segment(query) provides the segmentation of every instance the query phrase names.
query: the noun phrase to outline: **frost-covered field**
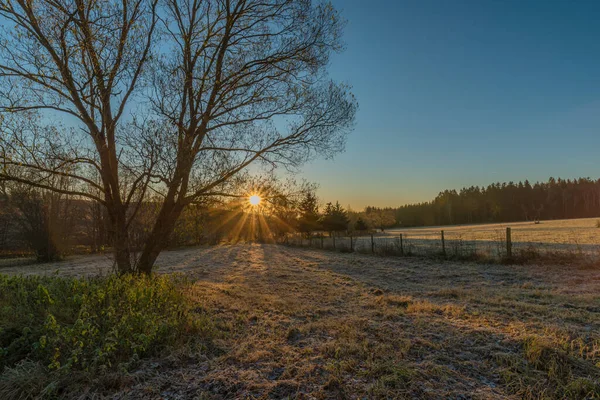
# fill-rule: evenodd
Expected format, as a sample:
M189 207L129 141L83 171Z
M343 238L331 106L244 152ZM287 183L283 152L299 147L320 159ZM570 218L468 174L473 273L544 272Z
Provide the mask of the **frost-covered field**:
M379 249L387 253L399 253L400 242L398 237L402 236L404 252L416 255L446 254L460 256L476 255L498 260L507 256L506 235L506 228L510 226L511 232L513 255L523 259L532 260L544 255L561 256L582 256L596 259L600 259L600 230L597 226L598 219L589 218L587 219L542 221L537 224L533 222L524 222L431 227L390 229L374 238L375 244L379 243ZM356 238L355 250L370 249L370 237L368 238ZM442 247L441 234L444 230L445 251Z
M255 244L190 249L162 253L158 273L180 272L196 280L192 295L199 311L213 318L219 338L210 353L169 355L144 365L120 386L113 398L224 399L250 398L361 399L440 399L597 398L600 394L600 268L544 265L491 265L418 258L381 257ZM110 271L111 261L105 257L80 257L64 263L1 268L0 273L25 274L93 275Z
M494 241L505 237L507 226L512 228L512 242L522 242L556 244L600 245L600 229L596 224L600 219L592 218L585 219L557 220L542 221L538 224L531 222L523 222L467 225L435 227L390 229L386 232L389 236L404 233L411 236L438 238L442 229L450 237L456 237L460 236L470 240Z
M600 219L590 218L586 219L542 221L539 223L525 222L408 228L389 229L374 235L357 236L337 235L335 239L328 237L314 237L310 240L297 235L289 239L288 243L296 246L329 249L386 255L446 256L458 258L479 259L491 261L505 260L510 258L524 262L537 262L541 260L555 262L562 258L564 263L574 260L589 262L596 262L600 260L600 228L596 226ZM507 227L511 227L511 243L512 255L508 258L507 245ZM444 243L440 232L444 231Z

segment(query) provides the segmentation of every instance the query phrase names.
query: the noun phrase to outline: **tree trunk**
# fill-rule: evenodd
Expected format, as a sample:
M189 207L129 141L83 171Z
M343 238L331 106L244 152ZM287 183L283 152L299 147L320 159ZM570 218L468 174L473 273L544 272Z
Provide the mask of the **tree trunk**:
M182 205L175 203L165 203L157 219L153 229L150 235L146 241L141 255L137 265L137 271L148 275L150 274L158 256L162 250L166 247L169 237L173 231L176 223L183 209Z
M120 275L132 273L133 271L131 266L130 251L129 246L128 248L127 240L123 240L121 235L117 234L115 237L116 241L114 246L115 256L118 272Z
M112 226L113 234L112 236L114 253L118 272L121 275L131 273L133 272L130 255L130 247L129 234L127 225L125 212L121 210L108 210L115 212L110 214L110 221Z

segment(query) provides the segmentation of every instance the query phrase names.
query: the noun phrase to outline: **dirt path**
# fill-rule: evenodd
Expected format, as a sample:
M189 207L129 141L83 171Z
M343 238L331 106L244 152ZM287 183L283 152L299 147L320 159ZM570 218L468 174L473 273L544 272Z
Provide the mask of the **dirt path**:
M571 346L563 367L572 368L568 379L598 379L600 372L595 364L600 362L600 275L598 270L566 270L562 267L530 267L441 262L431 260L387 258L296 249L270 245L235 245L163 253L158 262L160 273L182 272L197 280L193 294L200 311L211 315L222 335L215 343L218 352L210 351L204 355L178 354L145 365L136 375L140 383L134 381L114 397L135 399L342 398L415 398L494 399L530 397L543 392L549 393L564 382L549 372L544 360L532 359L527 350L532 340L554 354L563 354ZM110 260L95 257L41 268L23 267L0 270L5 273L52 273L84 275L108 271Z

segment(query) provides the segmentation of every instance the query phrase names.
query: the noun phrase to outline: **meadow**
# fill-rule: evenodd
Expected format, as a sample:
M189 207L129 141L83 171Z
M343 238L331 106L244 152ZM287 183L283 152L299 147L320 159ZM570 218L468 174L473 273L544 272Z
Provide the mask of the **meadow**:
M402 228L387 229L386 234L391 235L396 235L400 233L422 237L438 238L442 228L449 237L462 236L471 240L488 241L495 241L504 236L507 226L512 228L512 240L516 243L529 243L550 245L563 245L567 244L578 245L595 245L600 246L600 228L597 224L600 220L596 218L585 218L581 219L549 220L536 223L532 221L521 222L463 225L436 227Z
M66 376L54 362L63 360L51 352L26 354L7 366L0 377L0 398L30 398L42 392L46 398L191 399L285 398L296 399L440 399L579 399L600 397L600 269L581 266L486 264L407 257L383 257L260 244L238 244L165 252L158 261L159 282L146 290L133 283L132 288L94 277L110 273L110 260L99 256L83 258L74 263L5 267L0 309L6 311L16 300L10 294L21 280L33 280L35 300L18 302L20 307L32 307L43 314L40 298L47 302L56 319L39 338L28 336L33 345L51 337L55 347L71 351L64 361L71 360L71 370ZM87 315L69 302L75 316L57 312L66 287L77 291L81 282L94 282L106 303L135 299L132 307L112 307L118 314L111 317L120 330L128 325L117 321L136 321L141 312L153 323L133 325L126 341L118 341L120 351L105 359L112 363L108 369L94 365L98 352L77 350L71 337L82 333L74 328L90 323L91 329L108 329L94 316L94 302L85 301ZM98 342L90 340L86 346L107 346L103 335ZM23 339L12 329L13 340ZM160 281L173 275L174 283ZM84 299L94 298L86 288ZM3 346L6 350L7 335L2 334ZM77 367L84 360L88 369Z
M499 262L528 264L533 263L590 263L595 264L600 262L600 220L593 218L580 219L463 225L388 229L383 232L370 233L338 234L334 238L329 235L323 237L315 236L309 239L302 235L298 234L286 239L285 243L295 246L339 250L337 251L367 253L391 256L419 256L460 260L469 260L495 263ZM510 228L510 240L507 240L507 228Z

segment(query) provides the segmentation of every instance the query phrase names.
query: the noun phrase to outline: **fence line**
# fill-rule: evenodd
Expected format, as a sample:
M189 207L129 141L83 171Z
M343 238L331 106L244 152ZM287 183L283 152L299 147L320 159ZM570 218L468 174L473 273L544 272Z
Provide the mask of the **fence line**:
M342 234L328 235L323 233L307 237L300 234L287 235L283 243L288 245L346 252L354 252L367 254L409 256L432 256L453 259L479 259L505 261L524 261L532 259L547 257L553 258L562 257L568 262L569 257L582 256L600 259L600 245L592 244L581 244L570 242L563 243L557 242L535 242L525 238L525 230L519 242L519 232L507 226L506 230L496 230L493 235L483 237L472 232L441 230L436 234L429 232L422 233L417 231L402 232L395 235L385 234L370 234L356 235Z

